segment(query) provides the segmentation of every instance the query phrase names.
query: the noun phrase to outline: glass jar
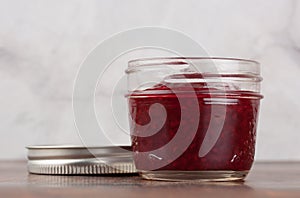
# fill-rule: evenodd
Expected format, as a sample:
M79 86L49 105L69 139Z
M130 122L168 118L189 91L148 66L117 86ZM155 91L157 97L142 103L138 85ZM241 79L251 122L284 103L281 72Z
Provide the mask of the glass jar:
M262 79L260 75L260 66L258 62L250 60L227 58L211 58L195 57L191 58L174 57L170 58L162 58L140 59L130 61L126 71L128 78L128 95L130 129L135 165L142 177L147 179L179 181L186 180L215 181L224 181L243 180L249 172L254 159L256 132L259 106L261 97L260 90L260 83Z

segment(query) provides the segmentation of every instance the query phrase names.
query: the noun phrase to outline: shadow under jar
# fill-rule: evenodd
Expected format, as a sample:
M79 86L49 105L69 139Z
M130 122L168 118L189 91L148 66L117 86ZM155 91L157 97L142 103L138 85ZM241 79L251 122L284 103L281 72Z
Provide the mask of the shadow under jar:
M174 57L168 58L139 59L130 61L126 72L128 76L128 95L130 130L135 166L143 178L149 179L178 181L187 180L214 181L224 181L243 180L246 176L252 165L254 159L256 132L259 106L262 95L260 95L260 83L262 79L260 75L260 66L258 62L250 60L227 58L187 58Z

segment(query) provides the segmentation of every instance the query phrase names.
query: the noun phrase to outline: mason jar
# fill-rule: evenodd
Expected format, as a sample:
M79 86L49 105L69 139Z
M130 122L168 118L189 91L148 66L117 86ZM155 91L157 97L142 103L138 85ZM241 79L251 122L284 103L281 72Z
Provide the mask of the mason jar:
M189 180L212 181L224 181L243 180L248 173L254 161L256 133L260 100L262 96L260 92L260 84L262 80L260 73L260 66L258 62L250 60L231 58L179 57L172 57L168 58L153 58L131 60L126 71L128 79L128 91L127 95L129 110L130 133L135 165L141 176L146 179L178 181Z

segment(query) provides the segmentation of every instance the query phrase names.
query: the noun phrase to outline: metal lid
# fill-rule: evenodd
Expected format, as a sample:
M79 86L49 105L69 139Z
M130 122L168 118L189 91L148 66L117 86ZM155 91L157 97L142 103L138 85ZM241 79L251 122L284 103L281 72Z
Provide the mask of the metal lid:
M87 147L67 145L46 145L42 146L28 146L28 170L30 173L43 174L73 175L106 174L123 174L136 173L135 167L133 163L131 147L127 146L117 146L95 147Z

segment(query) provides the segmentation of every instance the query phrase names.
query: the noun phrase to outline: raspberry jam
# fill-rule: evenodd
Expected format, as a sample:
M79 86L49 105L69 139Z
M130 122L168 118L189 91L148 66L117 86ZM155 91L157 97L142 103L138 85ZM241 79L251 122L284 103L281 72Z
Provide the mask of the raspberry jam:
M215 86L215 84L205 83L203 75L199 73L190 73L192 74L174 75L165 76L164 80L152 86L142 90L134 90L129 93L128 97L132 146L134 153L134 159L136 168L145 174L144 177L150 179L169 179L173 180L190 179L201 179L222 180L222 176L209 175L212 173L220 173L229 180L234 180L243 179L251 167L254 160L256 132L259 106L261 97L257 92L235 89L233 85L229 83L221 83L221 86ZM251 76L243 75L219 75L218 78L251 78ZM171 176L159 175L152 177L148 174L156 173L171 174ZM179 137L174 144L167 146L177 135L181 136ZM187 178L180 176L176 176L176 173L188 173ZM242 173L238 176L227 175L232 172ZM200 173L200 175L194 177L193 173ZM177 80L183 77L186 82Z

